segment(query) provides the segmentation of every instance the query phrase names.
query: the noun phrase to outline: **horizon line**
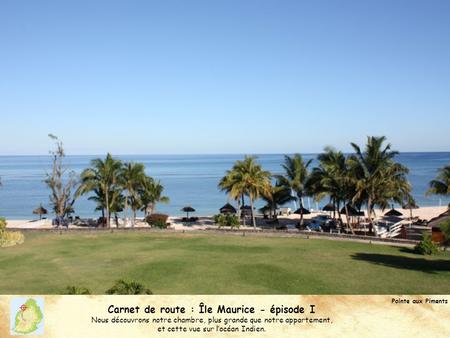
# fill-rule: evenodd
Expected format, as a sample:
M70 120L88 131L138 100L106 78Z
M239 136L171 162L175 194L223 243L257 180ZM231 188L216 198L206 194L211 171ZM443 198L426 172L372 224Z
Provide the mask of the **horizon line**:
M202 156L225 155L238 155L242 156L249 155L256 155L254 156L263 155L291 155L295 154L308 155L315 155L323 153L323 151L318 152L270 152L266 153L260 152L244 152L240 153L236 152L224 153L116 153L109 152L101 153L86 153L66 154L66 157L71 156L103 156L109 153L115 156ZM20 157L45 156L49 156L52 154L48 153L46 154L0 154L0 157L6 157L11 156ZM431 153L450 153L450 150L446 151L438 150L440 151L401 151L397 150L400 154ZM352 154L355 152L349 152L343 151L343 154Z

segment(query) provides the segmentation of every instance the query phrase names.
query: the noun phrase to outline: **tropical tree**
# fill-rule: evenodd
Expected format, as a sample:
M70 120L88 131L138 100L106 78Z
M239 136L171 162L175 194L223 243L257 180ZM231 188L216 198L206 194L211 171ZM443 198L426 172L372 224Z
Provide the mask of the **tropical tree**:
M307 182L308 190L314 195L316 200L320 200L326 196L330 197L330 201L333 205L335 210L337 210L340 221L342 222L341 212L340 214L341 205L343 205L346 213L347 222L349 219L348 203L350 205L355 194L355 180L349 167L349 161L343 153L330 147L326 147L323 153L318 155L319 165L313 169ZM354 232L350 222L348 222L351 231Z
M50 134L48 135L55 143L56 149L50 152L52 156L52 171L46 174L46 178L44 181L49 188L51 193L50 196L50 201L55 213L58 225L62 223L63 219L71 212L73 212L73 205L77 196L73 191L77 183L77 179L75 173L66 169L64 165L65 152L64 149L63 144L55 135Z
M135 281L130 281L121 279L117 281L116 282L110 289L106 290L106 294L127 295L137 295L142 294L151 295L152 291L144 286L144 285L140 283Z
M99 203L103 206L106 220L106 226L110 228L110 215L115 206L120 195L116 192L122 191L120 183L120 174L122 166L122 162L112 157L112 155L108 153L104 160L98 158L91 161L91 167L84 170L81 174L81 183L77 191L77 196L93 192L95 193Z
M232 169L228 171L224 177L220 181L219 186L222 190L227 191L230 197L238 201L241 196L245 195L249 197L252 217L252 224L256 229L256 220L254 212L254 202L262 195L267 194L267 192L270 188L270 179L271 175L270 172L263 170L260 164L256 163L256 157L252 156L245 156L244 160L240 160L236 161Z
M433 194L445 196L450 196L450 165L446 165L446 166L438 170L438 174L436 178L429 183L430 187L430 188L427 193L428 194Z
M136 211L140 208L141 204L141 199L139 193L142 187L143 183L146 178L145 167L142 163L138 163L128 162L123 165L120 172L120 184L125 194L124 204L125 222L127 222L128 216L128 207L131 206L132 212L131 223L134 227L136 216Z
M308 169L312 161L313 160L309 160L305 162L300 154L296 154L292 156L285 156L284 163L282 166L285 172L284 175L278 175L277 178L278 182L295 193L300 207L300 225L303 225L303 197L308 196L307 189L307 184L310 174Z
M233 166L232 170L227 170L225 175L220 181L218 185L219 189L227 193L230 199L235 200L237 204L237 214L240 219L241 207L241 200L243 206L244 204L245 187L240 175L235 171ZM244 220L244 226L245 224L245 218Z
M261 195L261 199L267 203L260 209L264 211L269 211L269 217L276 217L276 211L278 207L287 203L295 199L291 194L291 190L288 188L278 183L274 185L270 185L269 189L262 194Z
M398 202L407 200L410 195L411 187L407 179L408 168L394 161L394 159L398 152L391 150L391 144L385 144L386 137L368 137L364 150L354 143L351 144L355 152L349 159L352 172L356 180L356 190L352 201L363 201L367 204L368 216L370 220L370 232L372 229L372 218L374 216L374 206L377 205L384 209L392 201Z
M164 188L160 181L155 181L152 177L146 176L142 182L139 192L140 199L141 203L141 209L144 213L145 217L148 215L153 213L156 207L157 203L169 203L170 201L169 197L163 195Z

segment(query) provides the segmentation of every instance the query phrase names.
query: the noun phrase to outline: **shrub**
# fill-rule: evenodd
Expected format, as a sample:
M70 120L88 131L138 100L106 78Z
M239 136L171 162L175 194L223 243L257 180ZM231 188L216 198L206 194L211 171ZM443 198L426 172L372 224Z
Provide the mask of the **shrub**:
M150 226L155 227L162 228L166 228L167 226L167 220L169 216L165 214L152 214L148 216L147 216L145 220Z
M6 231L6 227L7 223L5 219L4 218L0 218L0 247L8 247L23 243L24 241L24 235L20 232L14 232Z
M5 218L1 217L0 218L0 238L5 231L6 231L6 227L7 223Z
M67 286L64 294L71 295L90 295L91 293L89 289L84 287L72 286Z
M446 220L441 223L440 224L440 228L444 236L445 240L445 245L448 246L450 241L450 218L447 218Z
M433 244L430 234L426 233L423 234L423 239L416 245L414 251L419 254L426 255L432 255L437 253L438 252L438 248L434 242Z
M233 227L239 228L240 223L238 218L236 215L228 214L219 214L214 216L214 222L219 225L219 228L226 226L228 227L235 228Z
M110 289L106 290L106 294L115 295L134 295L145 294L149 295L153 294L152 291L147 288L142 284L138 282L134 281L130 281L122 280L123 279L116 281L116 282Z

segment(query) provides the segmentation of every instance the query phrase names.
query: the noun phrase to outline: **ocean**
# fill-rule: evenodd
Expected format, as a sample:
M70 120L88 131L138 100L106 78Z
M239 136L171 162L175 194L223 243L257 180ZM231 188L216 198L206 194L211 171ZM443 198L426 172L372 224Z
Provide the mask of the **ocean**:
M218 213L218 209L227 202L227 196L217 188L218 181L237 159L242 159L243 155L128 155L116 157L126 161L144 162L148 174L161 181L165 188L164 194L170 198L170 204L159 204L156 211L175 215L184 214L179 210L186 205L190 205L196 209L196 215L212 215ZM0 216L12 219L29 219L35 217L31 212L41 204L50 211L49 200L49 192L43 181L51 166L51 156L0 156L0 177L2 184L0 188ZM449 199L436 196L425 196L429 181L435 177L438 169L450 163L450 152L402 153L396 158L399 162L407 166L410 170L409 179L413 187L413 195L420 206L430 206L445 205L449 203ZM257 156L264 169L280 175L282 171L283 154L265 154ZM93 155L85 156L67 156L65 161L67 168L79 173L89 165L91 159L98 157ZM75 215L82 217L92 217L100 215L94 211L95 204L83 197L75 202ZM305 202L306 207L315 209L327 203L325 199L318 204L308 198ZM303 154L305 159L316 158L317 154ZM286 206L294 208L293 204Z

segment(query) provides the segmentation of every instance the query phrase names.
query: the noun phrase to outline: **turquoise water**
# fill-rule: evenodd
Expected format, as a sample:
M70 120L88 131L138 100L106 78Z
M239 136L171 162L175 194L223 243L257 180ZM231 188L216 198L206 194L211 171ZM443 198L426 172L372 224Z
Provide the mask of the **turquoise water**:
M191 205L197 210L196 215L211 215L217 213L219 208L228 201L226 195L217 189L218 181L237 159L242 159L244 155L140 155L138 156L118 156L121 160L130 161L137 161L145 164L149 175L161 180L165 188L165 194L169 196L172 201L167 205L158 205L157 210L173 215L181 215L180 209L186 205ZM51 160L49 156L0 156L0 175L3 185L0 189L0 215L11 219L32 218L32 211L41 203L49 210L48 200L49 192L43 182L46 171L50 170ZM413 186L413 194L420 206L427 206L444 205L449 203L449 199L440 199L435 196L426 197L425 192L428 188L428 182L435 177L437 169L450 163L450 152L441 152L437 153L402 153L397 157L398 161L409 167L410 171L409 178ZM259 155L258 160L266 170L276 173L282 173L280 166L283 160L283 155L279 154ZM78 173L88 166L91 159L98 156L67 156L66 161L68 167ZM76 215L84 217L99 215L94 212L95 205L84 197L75 202ZM307 207L317 208L316 203L306 201ZM305 159L315 158L317 154L304 154ZM329 202L325 200L318 207Z

